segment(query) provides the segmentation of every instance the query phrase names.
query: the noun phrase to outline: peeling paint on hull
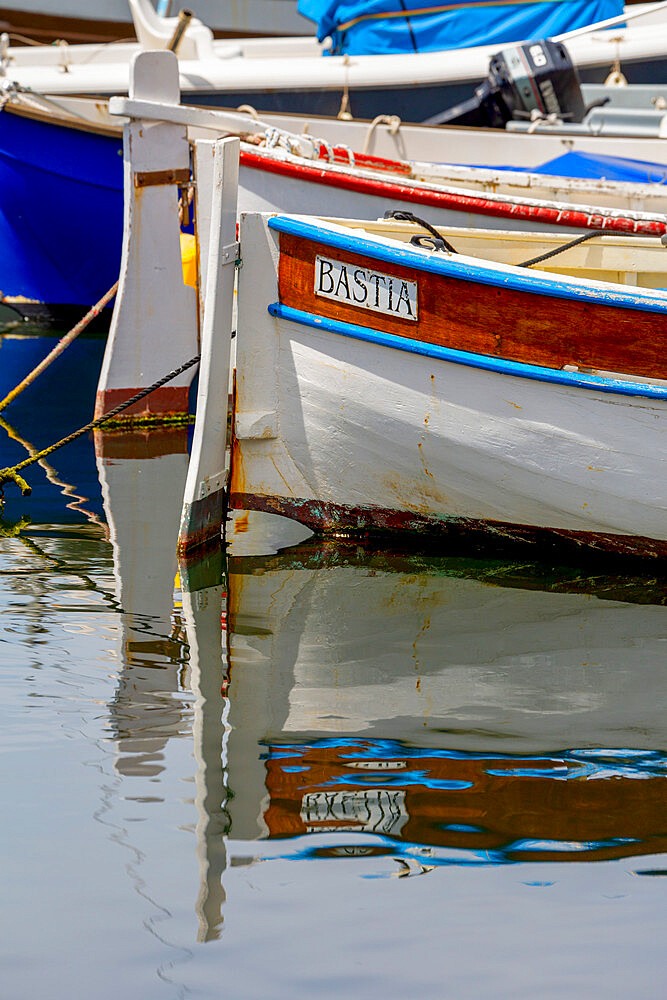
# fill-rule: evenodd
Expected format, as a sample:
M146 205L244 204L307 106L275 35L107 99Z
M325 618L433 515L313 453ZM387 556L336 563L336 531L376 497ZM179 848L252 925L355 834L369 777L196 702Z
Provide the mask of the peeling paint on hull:
M125 417L150 416L159 415L165 417L188 414L188 402L189 386L164 386L155 390L143 399L129 407L124 412ZM97 392L95 414L96 419L132 397L145 387L144 386L128 388L114 388Z
M490 551L516 553L522 549L541 554L556 553L560 556L596 554L651 560L667 559L667 542L644 537L541 527L497 521L458 517L451 517L369 507L351 507L319 501L263 496L235 492L230 495L229 509L254 510L280 515L300 522L320 536L366 537L412 533L422 538L440 536L452 543L461 542L472 548L479 545Z

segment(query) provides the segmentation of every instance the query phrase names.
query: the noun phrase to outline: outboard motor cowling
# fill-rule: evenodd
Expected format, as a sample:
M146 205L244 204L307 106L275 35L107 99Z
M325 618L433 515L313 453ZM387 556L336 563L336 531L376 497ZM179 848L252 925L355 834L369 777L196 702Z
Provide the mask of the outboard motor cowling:
M586 112L577 71L564 45L546 38L522 44L509 47L491 57L488 78L475 91L474 97L426 120L425 124L449 124L504 128L509 120L554 116L564 121L581 122Z

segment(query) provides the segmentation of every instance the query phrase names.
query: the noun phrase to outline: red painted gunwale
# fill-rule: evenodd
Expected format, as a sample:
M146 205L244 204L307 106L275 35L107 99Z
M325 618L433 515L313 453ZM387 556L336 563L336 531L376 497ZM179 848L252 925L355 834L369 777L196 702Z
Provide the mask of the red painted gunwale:
M421 187L404 183L359 175L351 170L341 170L342 162L336 163L337 171L325 165L318 166L274 158L242 148L240 152L241 166L306 182L325 185L368 195L431 207L500 218L528 220L532 222L574 228L602 230L611 233L636 233L658 237L667 232L667 221L631 219L627 217L602 213L591 214L576 208L560 209L546 205L538 205L470 195L455 191Z

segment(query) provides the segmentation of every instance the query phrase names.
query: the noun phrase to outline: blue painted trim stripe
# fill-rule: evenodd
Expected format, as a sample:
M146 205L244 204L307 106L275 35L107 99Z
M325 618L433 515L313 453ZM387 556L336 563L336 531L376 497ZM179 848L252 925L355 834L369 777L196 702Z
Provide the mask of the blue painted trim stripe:
M309 327L418 355L497 373L549 383L594 390L615 394L667 400L667 388L615 378L609 378L536 366L444 347L394 335L373 329L346 323L319 316L277 303L273 303L267 308L271 316Z
M546 2L567 2L567 0L457 0L459 2L427 6L420 8L381 11L374 13L362 14L345 22L335 24L335 31L343 32L358 24L371 20L389 20L405 18L415 19L421 17L435 16L452 11L471 10L475 11L480 8L509 5L518 6Z
M428 256L412 247L393 247L378 243L367 237L335 232L297 218L276 215L268 220L269 227L279 232L296 236L348 252L438 275L486 285L581 302L588 302L611 307L621 307L667 315L667 300L652 298L647 294L621 289L614 291L596 289L569 283L561 277L549 278L528 269L524 271L517 268L515 273L500 271L487 266L465 263L444 254L432 253Z

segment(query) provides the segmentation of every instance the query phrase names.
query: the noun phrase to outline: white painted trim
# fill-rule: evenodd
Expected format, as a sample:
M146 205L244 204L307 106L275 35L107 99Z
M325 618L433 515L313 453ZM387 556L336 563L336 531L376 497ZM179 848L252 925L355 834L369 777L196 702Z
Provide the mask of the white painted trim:
M226 441L235 269L227 266L231 261L230 248L236 246L239 140L234 137L216 141L213 154L212 206L210 216L210 240L207 253L206 290L202 328L200 368L195 428L185 493L180 539L185 542L189 535L194 535L203 525L197 523L197 514L192 505L212 492L211 484L226 467Z

